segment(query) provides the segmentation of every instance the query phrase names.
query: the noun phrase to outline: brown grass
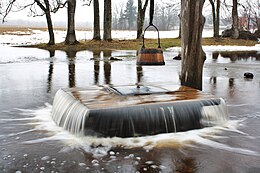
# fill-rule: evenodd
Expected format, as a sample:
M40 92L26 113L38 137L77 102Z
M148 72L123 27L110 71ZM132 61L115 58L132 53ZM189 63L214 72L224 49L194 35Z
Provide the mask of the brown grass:
M14 27L4 26L0 26L0 34L10 34L18 32L31 32L32 35L33 31L32 30L48 31L48 29L44 27ZM54 30L65 31L66 31L66 28L56 27L55 26ZM76 29L78 30L82 30L87 31L90 29Z
M142 46L142 40L138 40L135 39L131 40L114 40L110 42L106 41L95 41L91 40L81 41L80 44L72 45L66 45L63 43L59 43L55 45L51 46L50 46L46 44L42 44L26 46L27 47L32 47L44 49L49 50L73 50L77 51L84 50L137 50L141 48ZM217 39L213 38L204 38L202 42L204 46L205 45L227 45L248 46L253 46L258 43L256 41L244 40L240 40L228 38L221 38ZM167 38L165 39L161 39L161 47L164 49L171 47L181 46L181 42L180 39L174 38ZM157 39L146 39L145 42L145 46L148 47L157 47Z
M221 45L225 46L223 45L238 46L253 46L258 43L257 41L247 40L240 39L224 38L203 38L202 43L204 45Z
M80 44L74 45L66 45L63 43L57 43L56 45L50 46L44 43L36 45L31 45L25 47L32 47L44 49L49 50L73 50L77 51L84 50L137 50L141 48L142 46L142 39L138 40L134 39L130 40L118 40L114 40L110 42L106 41L94 41L92 40L80 41ZM211 38L203 38L202 43L204 45L226 45L249 46L253 46L258 43L255 41L247 40L243 40L227 38L217 38L219 39ZM28 35L32 34L34 29L45 31L48 29L44 28L35 28L13 27L0 27L0 34L16 34L17 36L17 32L23 32L18 34L21 35ZM166 49L170 47L180 47L181 45L181 40L177 38L163 38L165 39L161 39L161 48ZM156 48L158 46L157 43L157 39L146 39L145 42L145 46L148 47L152 47ZM63 28L55 28L55 30L66 30Z

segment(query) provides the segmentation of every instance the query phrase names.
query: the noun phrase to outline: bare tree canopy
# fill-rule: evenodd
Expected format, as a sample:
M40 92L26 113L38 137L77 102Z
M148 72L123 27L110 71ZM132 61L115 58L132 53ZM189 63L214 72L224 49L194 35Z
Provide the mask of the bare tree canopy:
M52 19L51 16L51 12L55 13L56 11L57 13L58 9L62 8L65 6L66 2L64 3L60 0L52 0L50 4L50 2L49 0L45 0L41 1L42 0L36 0L26 1L26 3L21 3L25 1L17 0L13 0L9 1L3 1L1 2L6 5L3 7L2 8L3 12L2 13L3 17L2 21L4 22L7 16L12 12L16 12L21 11L27 9L29 9L29 14L34 17L39 16L44 16L45 14L48 29L49 35L49 40L48 45L52 45L55 44L55 40L54 36Z

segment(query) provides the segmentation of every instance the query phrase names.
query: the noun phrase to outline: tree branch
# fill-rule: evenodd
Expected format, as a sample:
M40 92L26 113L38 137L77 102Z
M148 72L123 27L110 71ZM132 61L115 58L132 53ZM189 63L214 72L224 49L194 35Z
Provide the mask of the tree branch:
M16 1L17 0L14 0L10 1L10 2L7 7L5 11L2 15L3 15L2 23L4 23L7 16L10 12L12 9L13 5Z
M41 9L45 12L46 12L47 8L46 10L46 6L45 8L44 5L38 0L34 0Z
M67 4L68 1L67 1L63 3L59 2L56 7L54 7L51 11L51 12L56 13L60 8L64 8Z
M84 4L83 5L83 6L88 5L86 6L90 6L90 5L92 1L93 0L89 0L89 2ZM84 2L86 1L84 0L83 0Z

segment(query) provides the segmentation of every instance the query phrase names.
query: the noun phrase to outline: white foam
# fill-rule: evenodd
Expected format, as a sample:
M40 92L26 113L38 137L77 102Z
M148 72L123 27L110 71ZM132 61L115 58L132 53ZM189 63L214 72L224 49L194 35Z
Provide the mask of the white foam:
M50 136L43 138L39 138L32 140L24 142L24 144L28 144L37 143L55 140L62 141L65 145L61 152L66 152L73 149L78 148L85 150L87 152L92 153L96 157L100 157L111 154L110 150L114 147L122 147L127 149L136 148L143 148L148 151L156 147L160 147L169 146L177 148L182 147L196 147L197 143L203 145L217 149L248 155L260 156L260 154L254 151L247 149L234 147L218 142L213 139L228 138L228 136L221 136L222 132L228 131L248 137L248 135L244 133L237 129L241 124L245 120L228 121L220 126L216 126L212 127L184 132L162 134L142 137L122 138L115 137L111 138L99 138L91 136L77 136L73 135L59 127L52 121L51 114L52 105L46 103L46 106L35 110L22 110L23 113L27 113L31 116L34 116L34 121L37 120L38 122L35 127L35 130L41 130L48 131Z

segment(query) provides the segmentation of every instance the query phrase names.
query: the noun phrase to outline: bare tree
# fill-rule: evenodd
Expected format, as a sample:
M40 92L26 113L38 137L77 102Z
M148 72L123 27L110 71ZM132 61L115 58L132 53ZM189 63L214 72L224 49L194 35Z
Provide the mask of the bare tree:
M181 0L181 20L182 29L181 36L182 48L181 55L182 59L181 80L181 84L187 86L202 90L202 80L203 66L205 59L205 54L202 48L201 39L202 41L202 32L205 20L202 14L202 10L205 0Z
M149 0L145 0L144 4L142 6L142 0L138 0L138 8L137 23L137 39L140 39L142 35L144 23L145 17L146 8L147 8Z
M45 15L47 23L49 35L49 40L48 45L52 45L55 44L55 39L53 29L52 19L51 16L51 12L57 12L58 10L59 9L64 7L66 3L62 3L61 0L58 0L52 1L52 5L54 6L51 7L49 0L44 0L43 2L39 0L28 1L27 0L25 5L19 5L24 1L18 0L12 0L7 2L7 6L6 7L2 13L3 17L2 21L4 22L9 13L15 11L21 11L27 9L29 9L31 15L35 17L37 16L41 16ZM37 11L36 6L35 8L36 4L41 10L41 12Z
M67 6L67 11L68 19L67 17L68 22L67 23L67 33L65 41L65 44L68 45L78 44L79 43L76 38L75 29L75 16L76 4L76 0L67 0L68 8Z
M158 28L160 30L168 30L173 29L175 25L179 25L177 23L179 19L178 15L180 12L180 2L172 2L171 4L163 2L159 3L156 3L156 8L154 17L155 21L155 23L154 23Z
M48 45L54 45L55 43L55 39L53 30L53 26L52 21L50 7L49 0L44 0L45 7L42 3L41 5L41 2L39 0L35 0L35 1L37 4L42 10L43 11L44 11L46 18L48 28L49 36L49 40Z
M94 23L93 27L94 31L93 36L93 40L101 40L100 31L100 22L99 7L99 0L93 0L94 14Z
M180 15L181 11L181 0L170 0L172 1L164 4L168 5L166 7L171 11L168 11L167 16L168 16L168 20L167 21L172 23L172 27L177 26L178 24L179 29L179 33L178 38L181 38L181 13ZM174 23L176 22L179 22L179 24Z
M107 41L111 41L112 39L111 33L112 21L112 17L111 0L104 0L104 26L103 26L104 28L103 39Z
M259 0L247 0L242 4L241 5L243 8L242 16L246 19L246 29L250 30L251 29L255 29L259 30L260 28L259 11L260 5Z
M232 15L232 38L233 38L237 39L239 36L238 21L238 9L237 11L238 5L238 0L233 0Z
M120 22L121 18L120 20L122 13L123 15L123 11L124 3L122 2L117 3L112 4L113 6L113 14L112 25L112 29L113 29L117 30L121 28L120 26L121 24Z
M213 36L215 37L219 37L219 33L220 17L220 0L209 0L210 3L212 8L212 12L213 24L214 34Z

